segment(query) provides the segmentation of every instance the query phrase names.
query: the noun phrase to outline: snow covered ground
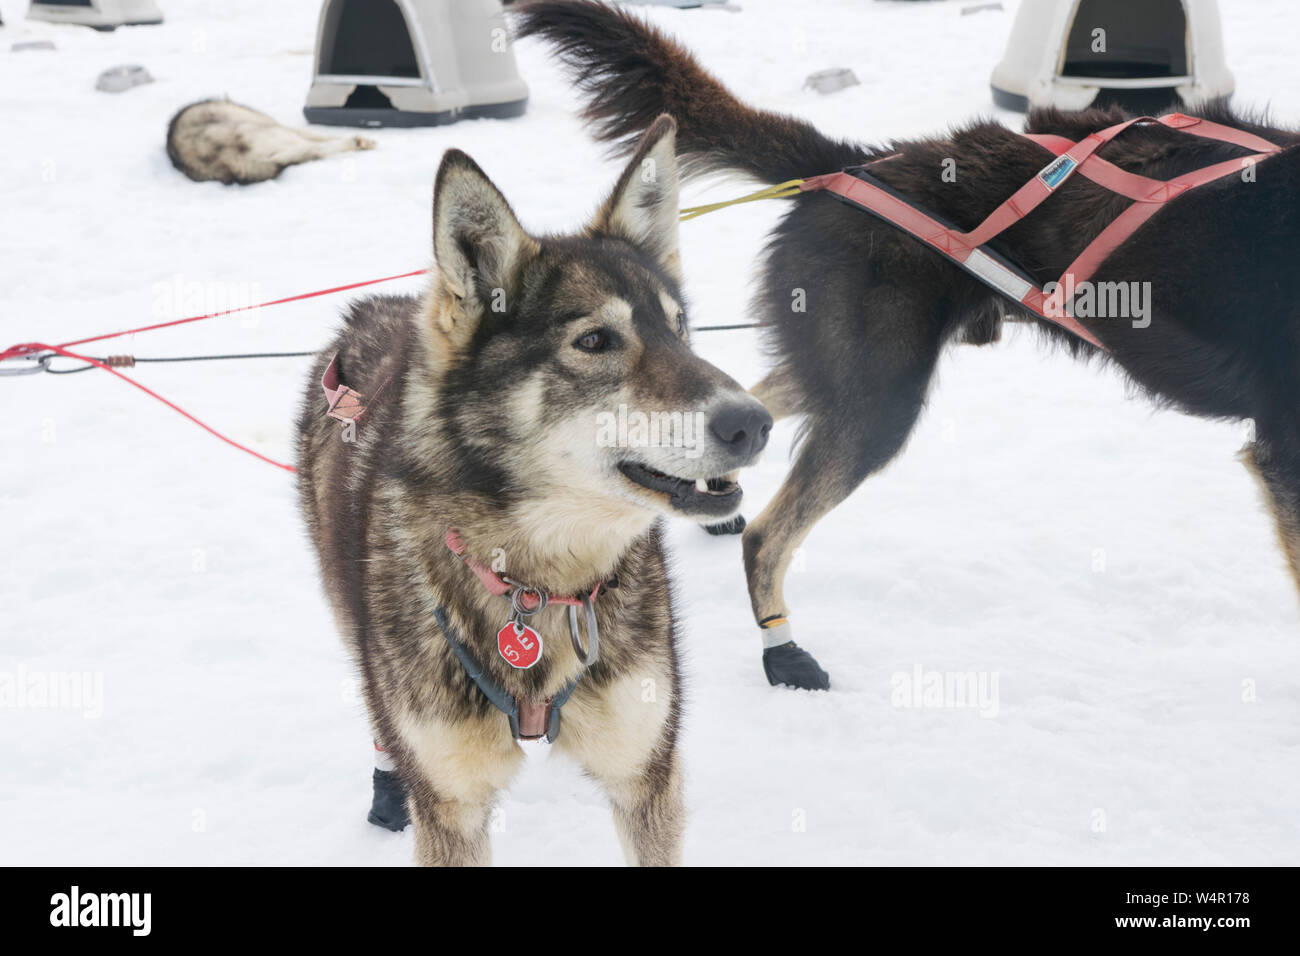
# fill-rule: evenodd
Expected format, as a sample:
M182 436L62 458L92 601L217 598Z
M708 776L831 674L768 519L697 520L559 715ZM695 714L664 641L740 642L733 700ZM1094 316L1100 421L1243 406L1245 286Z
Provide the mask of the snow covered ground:
M817 695L769 688L762 676L736 539L712 540L687 523L672 527L691 685L684 744L690 814L686 858L692 864L1278 864L1300 859L1300 609L1255 485L1235 459L1244 429L1154 412L1112 373L1077 366L1015 331L998 348L953 350L907 453L815 530L788 588L797 636L833 674L834 691ZM88 672L103 684L97 708L0 708L0 864L405 864L411 840L366 825L371 754L361 704L317 582L288 475L232 450L105 373L0 380L0 675ZM586 138L569 88L537 43L516 51L533 99L522 120L375 132L378 150L288 170L280 180L245 189L193 184L172 169L162 149L166 120L185 102L220 93L297 123L308 84L318 0L164 0L166 25L104 33L24 21L25 0L0 0L0 342L59 341L148 322L186 282L263 299L424 267L429 259L431 181L442 150L461 146L481 163L535 230L575 227L603 196L619 168ZM866 139L927 133L992 109L987 86L1015 9L962 16L963 0L918 4L841 0L743 0L741 12L649 10L752 102L804 115L829 132ZM621 859L603 796L570 765L534 744L492 839L499 864L614 864ZM304 360L136 368L140 379L260 452L288 459ZM744 321L756 251L780 210L771 202L731 210L683 226L684 262L696 323ZM1280 122L1300 123L1300 84L1292 43L1300 18L1293 0L1222 0L1225 40L1241 104L1270 105ZM113 342L110 350L148 355L317 348L329 340L344 300L335 297ZM997 710L894 707L892 679L915 669L997 675ZM698 349L744 382L763 370L750 332L700 334ZM780 484L793 429L784 425L746 484L751 516ZM102 68L142 62L158 82L118 96L93 90ZM851 66L863 85L826 98L800 87L809 72ZM727 197L753 187L732 182L688 189L687 203ZM57 50L10 53L13 40L49 37Z

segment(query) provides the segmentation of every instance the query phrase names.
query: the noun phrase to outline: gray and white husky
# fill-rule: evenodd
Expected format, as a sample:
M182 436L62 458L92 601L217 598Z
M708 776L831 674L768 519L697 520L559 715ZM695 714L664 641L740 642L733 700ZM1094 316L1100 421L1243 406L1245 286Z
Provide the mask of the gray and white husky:
M376 143L367 137L327 135L306 129L284 127L266 114L231 101L214 99L197 102L181 109L169 123L166 148L174 167L194 181L217 181L227 184L247 185L275 178L287 167L346 152L373 149Z
M678 863L684 822L677 738L682 695L672 597L659 524L661 515L685 515L705 524L736 514L742 491L727 475L755 459L766 441L772 418L736 382L692 352L680 284L675 122L664 116L650 126L609 198L587 227L574 235L538 237L525 232L500 192L469 157L455 149L444 156L434 190L433 244L438 267L423 298L374 297L353 305L345 329L315 364L299 424L300 498L339 627L359 667L373 730L406 785L418 863L475 864L489 861L488 813L525 756L516 739L545 735L603 785L629 862L656 865ZM522 669L504 645L527 624L532 665ZM589 663L579 620L594 611L599 655ZM330 418L321 380L331 387Z

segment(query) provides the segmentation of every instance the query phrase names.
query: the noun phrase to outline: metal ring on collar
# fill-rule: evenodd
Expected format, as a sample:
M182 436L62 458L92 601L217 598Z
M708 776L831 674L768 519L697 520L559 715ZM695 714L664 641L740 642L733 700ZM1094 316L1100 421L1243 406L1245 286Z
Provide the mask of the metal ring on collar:
M530 588L520 585L511 592L510 599L513 611L520 616L530 616L538 613L545 609L549 602L548 594L543 590ZM536 606L532 608L524 606L522 597L525 593L535 595L538 602Z
M585 594L580 601L585 612L588 646L584 649L579 634L577 605L569 605L569 622L571 639L574 651L585 666L589 667L597 661L599 650L599 636L596 615L590 596Z

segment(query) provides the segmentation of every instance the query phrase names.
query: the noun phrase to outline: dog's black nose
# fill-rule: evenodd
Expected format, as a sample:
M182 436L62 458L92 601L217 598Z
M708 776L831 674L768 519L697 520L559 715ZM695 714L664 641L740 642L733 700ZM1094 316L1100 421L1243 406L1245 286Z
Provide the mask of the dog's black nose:
M726 406L712 417L709 426L713 434L729 451L746 460L756 455L765 447L773 422L771 415L757 402L745 403Z

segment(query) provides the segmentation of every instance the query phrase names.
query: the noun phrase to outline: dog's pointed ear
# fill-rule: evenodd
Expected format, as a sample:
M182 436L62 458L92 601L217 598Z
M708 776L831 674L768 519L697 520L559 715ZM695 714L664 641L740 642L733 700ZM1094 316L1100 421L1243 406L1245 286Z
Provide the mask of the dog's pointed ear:
M676 154L676 122L666 114L658 117L646 132L609 198L599 210L588 231L624 239L645 250L675 279L680 280L680 265L678 253L678 172Z
M504 309L524 261L536 252L538 244L525 232L503 195L469 156L453 148L445 153L435 181L433 210L434 228L433 246L438 269L434 284L435 316L442 331L457 341L467 341L486 309Z

